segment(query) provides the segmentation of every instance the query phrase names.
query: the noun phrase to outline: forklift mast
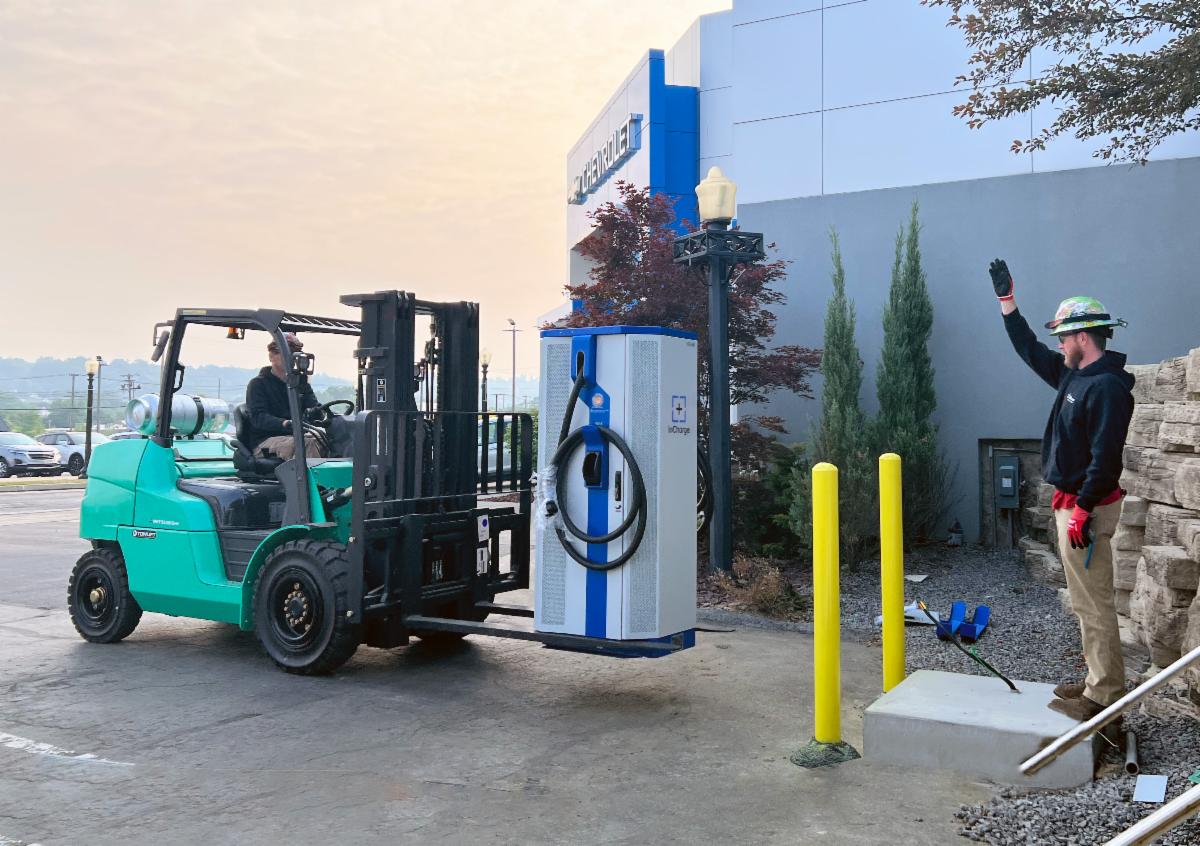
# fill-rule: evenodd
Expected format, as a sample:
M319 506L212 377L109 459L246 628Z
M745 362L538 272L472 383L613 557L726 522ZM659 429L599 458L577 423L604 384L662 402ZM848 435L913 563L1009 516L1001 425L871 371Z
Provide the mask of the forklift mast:
M349 597L360 602L368 643L393 646L405 637L404 617L427 615L471 619L479 607L493 602L498 592L528 587L532 460L532 420L528 414L479 412L478 384L479 311L474 302L434 303L419 300L405 291L341 296L341 303L361 309L361 333L356 355L358 362L357 404L360 410L355 426L353 502L349 548L352 561ZM478 496L509 492L517 495L518 508L481 508ZM508 532L512 549L508 570L500 572L500 535ZM430 317L430 339L418 346L417 319L420 315Z

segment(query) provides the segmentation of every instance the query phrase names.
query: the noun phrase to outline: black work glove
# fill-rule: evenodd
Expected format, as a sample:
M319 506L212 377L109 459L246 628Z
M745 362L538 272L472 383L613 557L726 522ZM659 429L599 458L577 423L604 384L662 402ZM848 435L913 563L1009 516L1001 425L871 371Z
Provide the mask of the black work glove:
M989 266L989 272L996 295L1001 301L1013 300L1014 281L1004 260L997 258Z

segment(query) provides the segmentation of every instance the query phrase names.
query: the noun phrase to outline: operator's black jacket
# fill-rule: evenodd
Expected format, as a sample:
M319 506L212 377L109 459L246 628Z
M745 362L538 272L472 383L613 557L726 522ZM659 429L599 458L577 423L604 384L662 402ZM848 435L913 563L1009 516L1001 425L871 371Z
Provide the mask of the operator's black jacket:
M1134 405L1131 390L1135 380L1124 368L1126 357L1122 352L1106 351L1100 359L1079 370L1067 368L1063 356L1039 341L1018 310L1004 316L1005 327L1016 352L1044 381L1057 390L1057 396L1043 437L1042 470L1044 479L1063 492L1078 495L1078 506L1089 511L1117 488L1122 469L1122 453Z
M291 418L286 382L278 378L268 366L261 369L258 375L248 383L246 394L247 409L250 417L251 430L246 436L244 446L252 452L266 438L279 435L291 435L291 429L284 426L284 420ZM307 379L302 379L297 393L302 411L320 405Z

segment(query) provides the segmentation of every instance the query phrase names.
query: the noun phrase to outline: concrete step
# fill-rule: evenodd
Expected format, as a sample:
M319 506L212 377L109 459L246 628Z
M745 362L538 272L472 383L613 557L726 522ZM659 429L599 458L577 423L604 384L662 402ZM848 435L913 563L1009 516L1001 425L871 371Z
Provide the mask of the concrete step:
M864 713L864 755L867 759L925 770L949 770L997 782L1029 787L1056 788L1074 787L1092 780L1098 739L1080 744L1031 778L1019 773L1019 764L1048 742L1076 725L1075 721L1046 707L1054 698L1052 685L1013 680L1021 692L1013 694L999 678L920 670L874 702Z

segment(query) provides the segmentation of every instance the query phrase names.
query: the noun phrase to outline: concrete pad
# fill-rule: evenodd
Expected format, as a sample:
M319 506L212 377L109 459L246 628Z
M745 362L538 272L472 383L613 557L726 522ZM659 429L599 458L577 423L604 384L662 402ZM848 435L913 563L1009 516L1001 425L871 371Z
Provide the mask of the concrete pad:
M1023 776L1018 765L1045 744L1078 724L1073 720L1046 707L1054 698L1052 685L1013 680L1021 692L1013 693L999 678L920 670L867 707L864 719L864 756L871 761L905 765L919 771L949 770L1024 787L1062 788L1079 786L1092 780L1096 753L1093 744L1082 743L1033 776Z

